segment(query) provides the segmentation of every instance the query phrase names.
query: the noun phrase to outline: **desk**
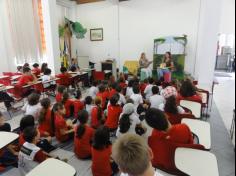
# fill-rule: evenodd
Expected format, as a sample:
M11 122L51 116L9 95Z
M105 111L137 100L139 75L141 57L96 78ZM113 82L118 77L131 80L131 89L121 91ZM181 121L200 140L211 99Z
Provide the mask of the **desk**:
M5 147L14 141L19 137L19 135L15 133L5 132L0 132L0 149L4 148Z
M0 91L3 92L13 89L14 89L14 86L0 86Z
M182 119L182 123L186 124L190 129L192 133L194 133L197 137L198 135L199 143L199 144L203 145L207 150L210 150L211 148L211 128L209 123L207 122L202 121L198 120L188 119Z
M22 76L20 75L15 75L17 76L12 76L11 79L11 81L14 81L20 78Z
M1 79L11 78L9 76L0 76L0 80Z
M201 117L201 104L199 103L185 100L181 100L180 103L180 105L187 108L191 110L193 115L197 118L200 119Z
M48 159L42 163L35 168L29 173L25 176L54 176L52 175L59 176L74 176L76 175L76 171L73 167L66 163L59 160L53 159Z
M191 176L219 176L218 166L216 157L212 153L204 151L192 149L183 148L179 148L176 150L175 157L175 163L177 168L183 172Z

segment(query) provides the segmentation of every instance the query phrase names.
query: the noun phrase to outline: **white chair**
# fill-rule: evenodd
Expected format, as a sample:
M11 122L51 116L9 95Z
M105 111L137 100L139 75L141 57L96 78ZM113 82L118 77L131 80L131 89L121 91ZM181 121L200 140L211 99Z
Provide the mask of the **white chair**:
M175 157L175 163L177 168L183 172L191 176L219 176L219 172L218 168L217 159L215 155L209 152L205 151L192 149L183 148L179 148L176 150Z
M182 123L186 124L190 129L192 133L193 133L197 136L199 140L199 144L203 145L207 150L210 150L211 148L211 128L209 123L207 122L202 121L198 120L190 119L182 119Z
M187 108L192 111L192 113L196 118L200 119L201 117L202 107L201 103L191 101L185 100L181 100L180 103L180 105L186 108Z

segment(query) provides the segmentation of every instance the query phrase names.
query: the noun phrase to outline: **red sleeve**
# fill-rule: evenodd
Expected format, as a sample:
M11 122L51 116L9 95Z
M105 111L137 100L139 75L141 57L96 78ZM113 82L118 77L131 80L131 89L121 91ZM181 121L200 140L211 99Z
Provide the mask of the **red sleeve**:
M43 152L41 149L40 151L36 153L34 160L35 161L39 163L41 163L47 159L47 157Z
M21 76L18 82L18 85L23 86L26 84L25 81L26 83L25 76Z

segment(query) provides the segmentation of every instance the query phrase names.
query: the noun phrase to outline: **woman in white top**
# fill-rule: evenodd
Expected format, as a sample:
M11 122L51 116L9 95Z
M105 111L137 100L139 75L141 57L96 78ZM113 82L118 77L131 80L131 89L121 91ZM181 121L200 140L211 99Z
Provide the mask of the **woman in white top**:
M132 99L134 103L135 108L135 112L136 111L139 105L142 104L143 104L143 98L141 94L140 95L140 90L138 85L136 85L133 87L133 91L134 93L135 94L131 95L130 99Z
M56 79L52 76L51 75L51 71L52 73L51 69L47 68L44 70L44 75L42 77L42 82L45 89L51 89L56 88L56 82L54 81L50 81L54 79Z
M159 106L159 109L164 112L172 114L184 114L186 113L184 109L180 106L177 103L176 97L174 96L172 96L166 99L166 103L164 105L164 103Z
M150 68L149 67L152 62L151 62L146 58L146 54L144 53L142 53L140 58L139 63L141 70L142 71L146 73L147 77L152 77L152 69Z
M42 107L39 101L40 101L40 95L35 93L32 93L30 96L29 94L28 101L22 109L24 111L25 115L32 115L34 118L36 122L38 122L38 118L41 110L42 108Z
M117 138L118 138L124 134L128 133L135 134L136 134L136 128L137 126L142 127L141 122L139 118L135 113L135 108L133 104L129 103L123 107L123 112L120 117L119 124L119 126L116 134Z

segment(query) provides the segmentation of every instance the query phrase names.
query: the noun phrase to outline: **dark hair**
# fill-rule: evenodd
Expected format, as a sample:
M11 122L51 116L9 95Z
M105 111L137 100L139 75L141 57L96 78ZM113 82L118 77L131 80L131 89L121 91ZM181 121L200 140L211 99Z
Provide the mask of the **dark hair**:
M44 73L45 69L48 68L48 64L47 63L43 63L41 67L41 72Z
M177 115L178 113L178 108L176 98L175 96L172 96L166 99L166 103L164 108L165 112Z
M36 127L31 127L33 126L29 127L28 127L24 129L23 134L23 138L24 138L26 142L31 143L32 143L35 138L38 134L38 131Z
M76 133L78 138L81 139L85 132L86 128L85 129L85 124L87 123L89 115L87 111L85 110L81 110L83 111L80 111L78 115L78 119L80 123L80 125L79 125Z
M44 73L44 75L51 75L52 72L51 69L47 68L45 68Z
M62 94L63 94L66 89L66 87L62 85L59 85L57 89L58 92Z
M70 97L69 93L68 92L64 92L63 95L61 103L64 105L65 105L65 104Z
M157 86L153 86L152 89L152 93L155 95L159 94L159 87Z
M148 84L153 84L154 83L154 79L153 78L149 78L148 82L150 83Z
M23 68L27 68L26 67L30 68L30 67L29 63L25 63L23 66Z
M130 118L130 114L123 114L119 122L120 132L120 133L124 134L124 133L128 132L129 128L130 130L131 123Z
M195 87L190 80L185 80L182 84L181 88L180 89L180 94L184 97L191 97L195 95L196 95L196 89Z
M58 103L54 104L52 111L51 126L53 132L55 132L55 113L61 109L65 108L63 107L65 106L61 103Z
M167 53L172 61L172 53L170 52L166 52L166 55ZM164 62L166 62L166 58L167 59L165 55Z
M17 66L17 71L20 71L24 68L22 66Z
M35 120L33 116L31 115L27 115L23 117L20 122L20 131L23 132L25 128L32 126L34 127L35 125Z
M77 69L76 66L75 67L74 65L70 67L70 71L72 72L76 72Z
M106 148L111 145L110 138L109 128L108 128L104 126L100 127L99 127L95 133L93 143L93 148L95 148L97 150L102 150Z
M95 79L92 83L93 86L96 87L97 87L98 83Z
M134 100L133 100L129 98L126 102L128 104L129 103L134 104Z
M97 116L98 121L101 122L101 121L103 117L102 114L103 116L102 103L102 99L100 97L96 97L95 100L95 105L96 105L98 109Z
M38 65L40 64L37 63L33 64L34 69L35 68L38 68L40 66Z
M79 90L76 91L76 96L75 97L76 99L80 99L82 95L82 92Z
M104 91L105 93L105 89L106 89L104 85L103 84L99 86L99 92L103 93Z
M28 104L32 106L34 106L38 104L40 99L40 95L36 93L33 93L29 95L28 98Z
M63 66L60 68L61 73L63 73L67 72L67 68Z
M92 97L91 96L87 96L85 99L85 104L87 105L91 105L93 101Z
M134 94L139 94L140 93L140 89L138 85L134 85L136 86L133 86L133 90Z
M31 71L32 70L28 67L23 67L23 73L27 73Z
M167 119L164 113L164 112L161 111L157 109L153 108L152 108L148 110L147 110L145 119L146 119L147 124L151 127L157 130L162 131L166 131L168 128L169 124Z
M128 83L128 87L131 87L129 88L133 87L133 86L135 82L134 80L130 80Z
M50 108L51 102L49 98L45 98L41 100L41 104L42 108L40 112L39 118L39 122L40 124L44 122L46 118L47 110Z
M116 106L119 100L119 98L118 94L115 94L115 96L114 94L110 100L110 104L113 106Z
M167 88L167 87L171 86L171 84L167 82L163 82L162 85L163 89Z
M111 85L112 89L116 89L118 85L117 83L112 83Z
M122 92L122 87L121 86L117 86L116 89L117 92L120 93Z

